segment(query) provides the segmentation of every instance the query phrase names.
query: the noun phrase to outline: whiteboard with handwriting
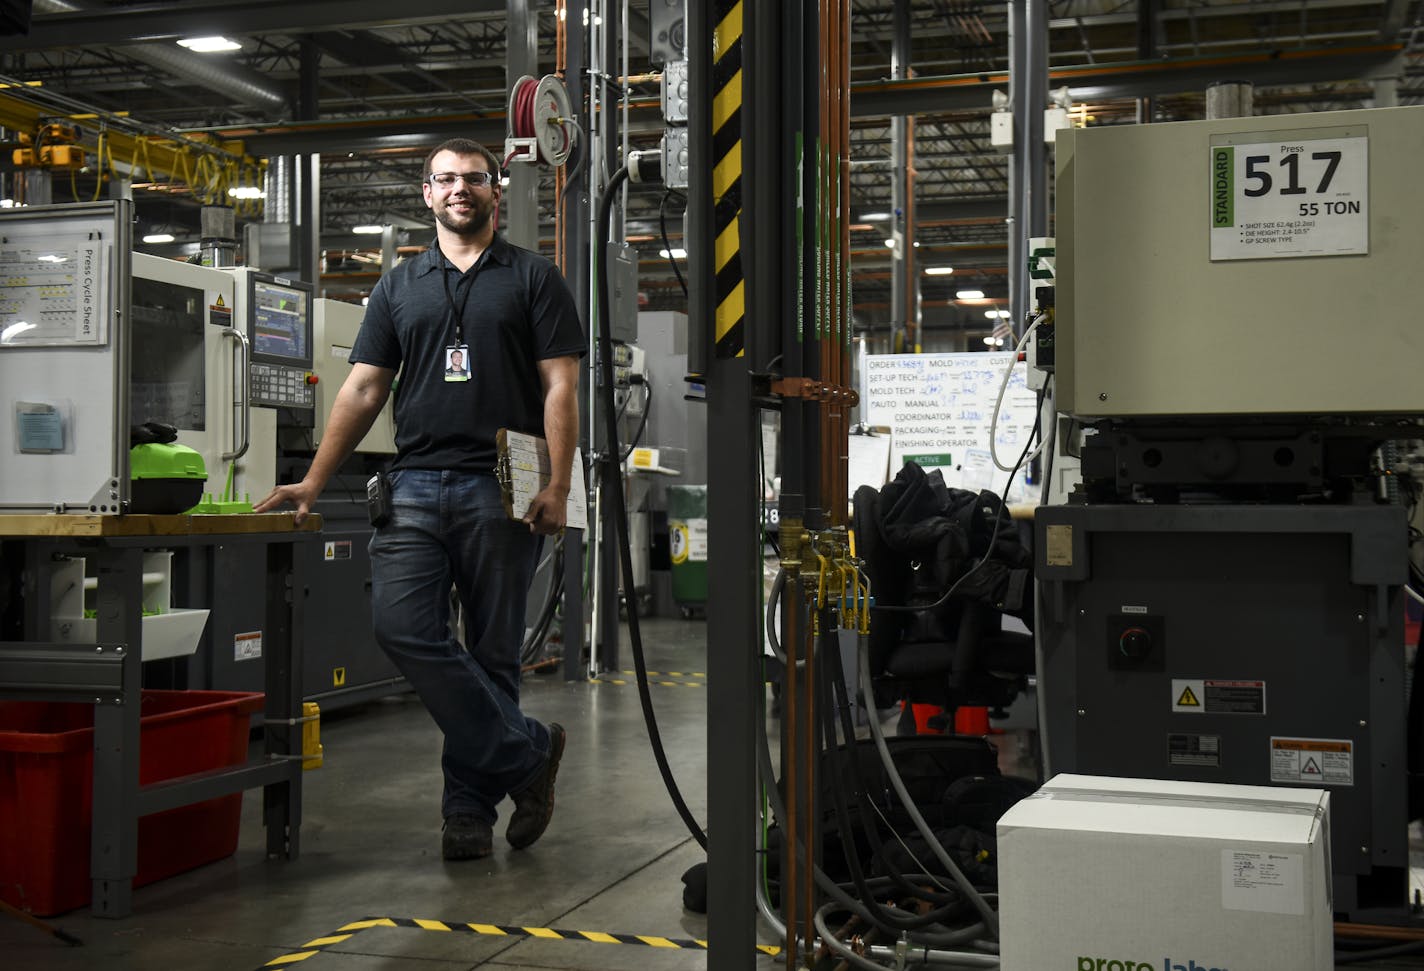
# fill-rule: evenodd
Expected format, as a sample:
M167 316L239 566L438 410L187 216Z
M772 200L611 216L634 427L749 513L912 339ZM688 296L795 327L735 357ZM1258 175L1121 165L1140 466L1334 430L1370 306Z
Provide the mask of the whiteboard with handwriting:
M892 429L891 473L909 459L930 470L939 468L948 486L974 490L989 489L1014 504L1036 502L1038 490L1027 486L1025 470L1021 469L1005 496L1008 473L994 467L989 438L995 402L1005 370L1015 356L1011 353L969 353L874 355L866 356L864 423ZM1002 403L996 432L997 455L1001 463L1012 466L1029 440L1037 407L1035 393L1026 386L1026 364L1015 363Z

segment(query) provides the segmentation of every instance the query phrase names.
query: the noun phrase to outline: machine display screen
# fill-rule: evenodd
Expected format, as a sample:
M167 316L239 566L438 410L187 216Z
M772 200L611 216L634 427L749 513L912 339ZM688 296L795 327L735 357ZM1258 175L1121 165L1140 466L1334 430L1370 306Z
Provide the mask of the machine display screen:
M252 287L252 314L250 334L254 356L280 359L309 365L311 361L311 318L310 295L307 291L273 282L254 279Z

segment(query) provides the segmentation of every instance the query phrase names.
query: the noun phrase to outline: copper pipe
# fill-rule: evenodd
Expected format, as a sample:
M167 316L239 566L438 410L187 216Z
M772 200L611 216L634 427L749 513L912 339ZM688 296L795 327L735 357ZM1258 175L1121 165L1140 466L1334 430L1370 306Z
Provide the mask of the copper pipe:
M805 925L802 929L802 939L806 952L806 968L813 968L816 964L813 946L816 940L816 859L811 847L816 846L816 835L820 822L820 808L816 803L816 767L820 760L819 731L817 727L816 692L816 635L813 629L807 632L806 645L806 729L803 749L805 776L802 783L806 788L806 836L801 845L807 847L805 857L802 861L803 873L802 879L806 894L805 909L802 916ZM815 608L821 608L818 601Z
M1370 939L1393 940L1410 942L1424 941L1424 928L1397 926L1360 924L1344 922L1335 922L1334 927L1335 938L1352 939Z
M831 362L834 339L834 310L836 298L836 269L832 251L834 160L832 148L834 144L833 110L836 81L831 39L832 0L820 0L818 26L821 85L819 95L820 122L818 136L819 186L818 210L820 219L818 242L821 305L818 320L819 381L830 382L833 378ZM818 506L828 511L833 501L829 491L832 481L830 454L829 407L823 403L817 405L820 417Z
M786 930L785 951L787 971L795 971L798 900L799 896L796 878L797 845L800 834L798 826L799 792L797 784L799 693L796 677L796 656L799 651L800 601L802 594L802 580L798 573L790 578L783 593L783 600L786 636L784 640L787 669L784 676L785 694L783 701L783 740L784 750L783 794L786 813L786 859L782 891L782 907Z

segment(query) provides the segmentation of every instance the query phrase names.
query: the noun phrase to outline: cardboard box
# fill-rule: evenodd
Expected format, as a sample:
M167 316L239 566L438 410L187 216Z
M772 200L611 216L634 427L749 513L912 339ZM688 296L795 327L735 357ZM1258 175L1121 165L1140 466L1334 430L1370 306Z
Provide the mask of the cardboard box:
M1326 791L1066 775L1059 775L1004 815L998 825L1002 970L1009 971L1328 971L1334 968L1328 800Z

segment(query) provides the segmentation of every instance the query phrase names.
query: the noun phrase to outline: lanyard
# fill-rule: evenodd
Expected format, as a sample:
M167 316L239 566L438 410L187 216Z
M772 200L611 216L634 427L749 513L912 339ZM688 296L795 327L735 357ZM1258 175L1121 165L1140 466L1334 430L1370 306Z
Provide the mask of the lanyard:
M441 264L442 280L449 310L454 319L454 345L464 345L463 332L463 315L473 288L473 279L465 292L460 306L457 311L451 292L449 282L448 269L455 268L441 253Z

